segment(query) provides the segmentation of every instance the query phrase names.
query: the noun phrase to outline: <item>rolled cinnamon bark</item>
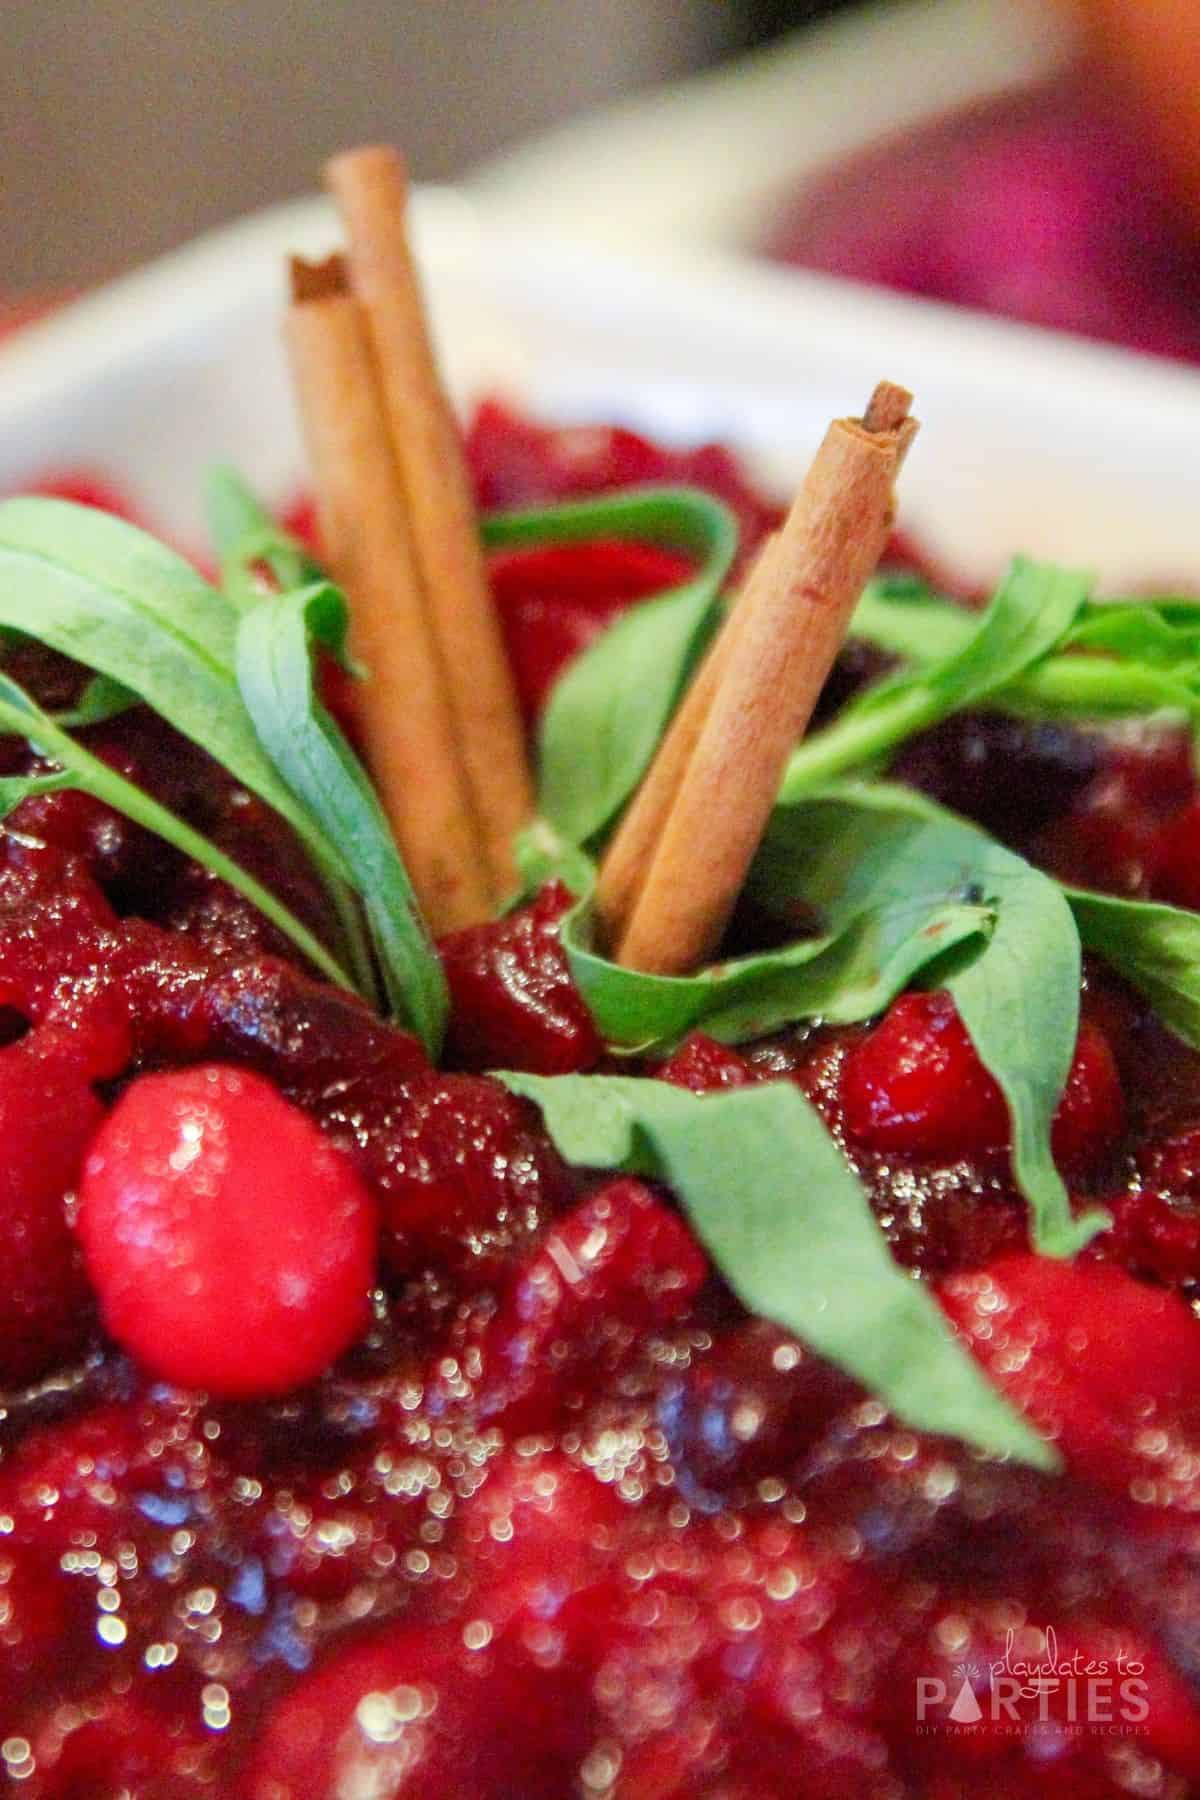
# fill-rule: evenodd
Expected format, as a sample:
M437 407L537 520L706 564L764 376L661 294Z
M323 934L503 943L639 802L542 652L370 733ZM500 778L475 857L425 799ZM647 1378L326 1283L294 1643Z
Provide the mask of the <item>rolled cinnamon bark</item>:
M325 556L350 605L352 648L369 672L358 691L368 756L384 806L429 925L435 934L482 921L491 911L491 885L440 663L425 609L385 416L377 396L372 359L360 307L347 291L341 258L314 267L295 261L286 336L302 425L317 492L320 531Z
M703 723L616 956L622 964L655 973L682 975L715 952L775 802L788 757L807 726L864 584L876 566L892 521L892 487L899 466L916 430L905 391L883 383L866 416L889 421L883 429L868 429L864 421L843 418L830 426L768 561L770 574L735 612L737 622Z
M596 890L596 911L604 941L610 946L619 944L630 921L668 817L717 692L738 619L751 603L757 584L774 579L771 559L778 535L773 534L764 542L719 632L681 700L651 764L604 855Z
M350 287L364 310L384 400L391 441L403 483L414 552L432 629L446 672L457 741L483 836L494 901L509 895L517 878L511 852L514 833L533 816L534 802L519 705L483 563L470 488L457 427L438 374L406 231L407 183L402 161L393 149L381 145L341 153L327 164L326 181L338 204L348 234Z

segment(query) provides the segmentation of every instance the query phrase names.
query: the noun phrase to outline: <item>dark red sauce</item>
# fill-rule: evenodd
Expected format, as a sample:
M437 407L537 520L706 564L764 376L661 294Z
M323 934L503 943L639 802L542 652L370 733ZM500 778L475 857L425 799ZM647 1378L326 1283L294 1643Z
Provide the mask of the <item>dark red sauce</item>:
M694 1036L655 1072L694 1090L793 1079L813 1097L864 1179L896 1257L932 1282L994 1379L1059 1440L1068 1473L1051 1479L900 1428L847 1378L769 1324L747 1317L713 1272L665 1190L567 1170L529 1108L481 1072L500 1063L551 1072L595 1069L601 1050L554 933L564 892L443 946L455 1008L449 1066L434 1072L412 1039L304 972L252 909L94 802L59 793L24 804L0 840L0 1234L0 1384L0 1758L12 1791L47 1800L352 1800L356 1796L528 1800L870 1800L1191 1795L1200 1777L1200 1065L1101 967L1088 969L1077 1058L1055 1129L1055 1148L1077 1203L1106 1202L1117 1222L1074 1267L1034 1260L1007 1166L1005 1112L944 996L906 996L871 1027L799 1030L734 1050ZM149 1380L102 1332L72 1231L80 1163L134 1075L214 1064L262 1076L342 1153L377 1212L381 1261L366 1335L316 1382L268 1402L217 1401ZM953 722L906 751L904 774L1051 866L1185 902L1200 894L1200 814L1185 744L1169 733L1125 741L980 716ZM723 451L668 455L624 432L545 433L491 409L475 422L469 452L483 499L509 504L636 479L705 479L736 504L749 542L771 521ZM323 901L281 828L196 751L137 712L91 732L92 744L244 858L321 932ZM542 563L498 573L519 674L534 705L573 646L640 590L627 562L576 551L544 643L528 619L557 605ZM21 651L20 677L45 697L70 695L79 672L41 652ZM991 1716L996 1669L1051 1658L1038 1690ZM264 1175L264 1220L286 1202Z

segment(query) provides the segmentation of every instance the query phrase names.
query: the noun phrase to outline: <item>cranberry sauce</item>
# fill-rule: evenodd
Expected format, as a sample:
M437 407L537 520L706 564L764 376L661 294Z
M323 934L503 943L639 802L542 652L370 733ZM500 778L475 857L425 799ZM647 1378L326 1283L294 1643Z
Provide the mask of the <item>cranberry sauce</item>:
M1046 1477L902 1428L848 1378L733 1300L665 1189L567 1169L530 1108L485 1074L500 1063L551 1073L596 1070L603 1053L557 941L564 890L442 946L454 1009L446 1068L433 1070L413 1038L307 974L250 908L95 802L59 792L23 803L0 838L0 1390L0 1764L8 1786L37 1800L387 1800L891 1800L1200 1794L1200 1067L1102 967L1088 969L1076 1056L1054 1128L1054 1149L1076 1202L1108 1204L1116 1222L1074 1266L1034 1259L1008 1168L1006 1110L944 994L908 994L872 1025L793 1031L733 1050L696 1034L647 1073L698 1092L789 1079L812 1096L862 1178L897 1258L928 1282L992 1378L1060 1445L1066 1472ZM1122 742L973 717L908 749L907 776L1056 868L1186 904L1200 898L1200 813L1184 745L1162 734ZM542 433L490 410L470 438L478 486L491 504L666 474L704 480L735 500L750 535L769 517L721 451L673 459L625 433ZM137 711L91 732L93 747L253 864L320 933L331 934L319 891L281 826L175 735ZM617 584L571 580L551 637L567 649L639 590L627 561L594 564ZM79 672L23 649L20 679L61 705ZM513 647L532 706L552 678L536 632L522 626ZM289 1282L260 1301L259 1260L285 1240ZM555 605L538 566L527 591L508 568L512 607ZM841 692L870 671L847 662Z

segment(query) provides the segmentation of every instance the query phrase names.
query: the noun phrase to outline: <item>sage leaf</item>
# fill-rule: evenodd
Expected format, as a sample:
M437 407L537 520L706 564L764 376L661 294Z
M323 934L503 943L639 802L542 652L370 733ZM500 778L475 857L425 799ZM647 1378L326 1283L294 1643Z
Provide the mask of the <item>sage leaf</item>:
M337 837L351 884L362 898L391 1009L418 1034L433 1059L440 1047L449 1008L443 967L423 923L410 881L374 789L341 732L315 694L310 646L314 640L340 656L349 620L341 592L325 581L262 600L244 613L235 639L237 680L244 705L275 768L327 833Z
M736 552L737 530L733 515L720 503L692 489L640 489L527 513L491 514L480 525L485 546L510 548L608 538L629 538L685 551L700 563L696 575L661 597L637 604L606 629L564 672L553 689L540 726L539 810L555 829L574 842L585 845L611 823L642 777L689 675L717 621L721 588Z
M789 1330L876 1395L905 1423L1049 1470L1061 1466L1056 1453L997 1392L946 1323L932 1295L895 1264L861 1187L814 1109L790 1082L767 1084L722 1095L697 1096L648 1079L594 1076L544 1077L507 1073L500 1079L541 1108L548 1131L568 1162L596 1168L636 1169L668 1182L724 1279L748 1308Z

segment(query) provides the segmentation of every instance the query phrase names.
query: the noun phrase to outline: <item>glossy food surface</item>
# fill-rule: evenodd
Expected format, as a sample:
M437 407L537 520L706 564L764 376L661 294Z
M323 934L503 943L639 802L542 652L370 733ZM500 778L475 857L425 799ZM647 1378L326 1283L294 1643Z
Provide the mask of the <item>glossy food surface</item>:
M0 840L0 1204L6 1253L0 1283L0 1779L37 1800L307 1800L464 1795L486 1800L883 1800L1131 1795L1178 1800L1200 1789L1200 1065L1099 965L1087 969L1079 1041L1053 1144L1076 1205L1105 1201L1116 1221L1073 1266L1034 1259L1008 1167L1005 1113L945 994L907 994L869 1026L789 1031L733 1050L696 1034L649 1072L695 1091L791 1080L811 1096L862 1177L895 1256L934 1288L991 1376L1060 1446L1067 1473L1048 1477L901 1428L847 1377L735 1302L664 1188L567 1169L530 1107L485 1073L500 1064L559 1074L608 1066L555 935L564 889L442 946L454 1007L447 1067L432 1070L415 1040L301 970L246 903L93 802L62 792L23 803ZM1140 894L1200 894L1197 797L1180 735L1157 730L1123 739L968 715L909 747L906 775L1051 867ZM279 823L167 730L137 711L92 731L93 745L243 854L319 932L331 930L322 895ZM546 433L491 408L468 446L483 498L504 504L680 472L680 460L623 433ZM496 577L524 694L535 708L568 651L638 592L630 564L605 550L565 571L504 563ZM325 1281L316 1321L253 1312L289 1243L305 1251L293 1277ZM723 451L682 460L736 503L749 542L772 520ZM183 1282L154 1208L177 1177L196 1257ZM61 705L79 672L26 648L20 678ZM201 1103L229 1157L201 1170L178 1135ZM161 1178L121 1265L130 1192L119 1156ZM854 655L836 673L839 697L865 672ZM1008 1712L994 1710L997 1676L1017 1681Z

